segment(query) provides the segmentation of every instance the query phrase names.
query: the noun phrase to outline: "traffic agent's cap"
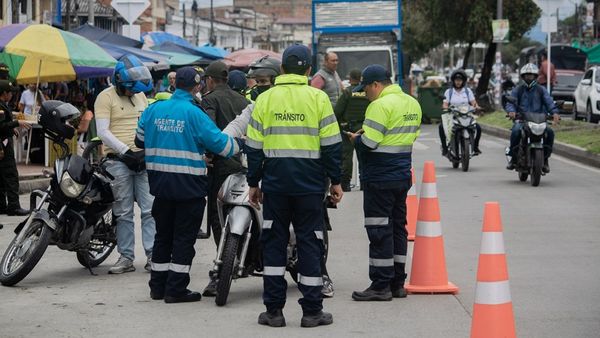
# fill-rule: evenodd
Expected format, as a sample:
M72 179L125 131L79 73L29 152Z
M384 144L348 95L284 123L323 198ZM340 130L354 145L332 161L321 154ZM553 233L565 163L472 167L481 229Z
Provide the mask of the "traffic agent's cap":
M220 61L214 61L205 69L204 76L223 79L227 79L228 75L228 66L224 63Z
M234 70L229 73L228 82L228 86L233 90L238 92L243 90L247 87L247 83L246 74L243 72L238 70Z
M9 67L5 64L4 63L0 63L0 80L8 80L9 72Z
M285 49L282 58L282 62L283 66L308 68L311 64L312 57L309 48L304 45L299 44L295 44Z
M176 75L175 83L175 87L179 89L188 89L193 87L201 83L201 77L197 70L190 66L186 66L181 68L177 70Z
M353 92L358 92L363 91L365 86L377 81L379 82L391 79L391 73L382 66L377 64L373 65L368 65L362 72L362 79L359 85L354 88Z
M17 87L13 85L10 81L6 80L0 80L0 93L15 91L17 90Z

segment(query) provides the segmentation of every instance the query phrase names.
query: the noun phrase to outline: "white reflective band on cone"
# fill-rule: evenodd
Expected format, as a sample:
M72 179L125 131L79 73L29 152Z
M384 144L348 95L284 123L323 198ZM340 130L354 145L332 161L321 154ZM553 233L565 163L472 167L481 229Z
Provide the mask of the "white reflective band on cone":
M191 269L191 265L183 265L172 263L170 263L169 266L169 270L174 272L181 273L189 273L190 269Z
M429 237L437 237L442 236L442 230L440 222L433 222L419 221L417 222L416 231L416 236Z
M263 271L263 275L270 276L284 276L285 274L285 266L264 266Z
M264 220L263 222L262 229L271 229L273 221L274 220Z
M413 184L409 190L407 194L409 196L416 195L416 185Z
M314 231L314 232L316 236L319 240L323 240L324 238L324 236L323 231Z
M503 237L503 232L483 232L482 236L481 249L480 254L505 254L505 251Z
M170 263L157 263L151 262L151 270L155 271L160 272L168 271Z
M367 226L384 225L388 225L389 221L389 218L387 217L365 217L365 225Z
M406 263L407 257L404 255L394 255L394 262L397 263Z
M394 258L384 259L369 258L369 265L377 267L393 267L394 265Z
M507 279L506 281L494 282L477 282L476 288L475 303L477 304L490 305L494 305L503 304L511 302L511 298L510 291L509 282Z
M308 286L322 286L323 284L323 278L321 277L312 277L304 276L300 274L298 274L298 283Z
M436 198L437 196L436 183L422 183L421 188L421 193L420 198Z

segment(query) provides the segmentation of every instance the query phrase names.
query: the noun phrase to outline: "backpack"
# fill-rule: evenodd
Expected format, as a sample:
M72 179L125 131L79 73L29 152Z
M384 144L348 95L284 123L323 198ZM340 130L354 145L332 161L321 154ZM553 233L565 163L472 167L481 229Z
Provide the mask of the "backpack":
M449 95L448 105L449 104L450 104L452 96L454 91L454 87L450 87L449 90L450 90ZM464 89L465 89L467 97L467 99L470 105L471 98L470 100L470 97L469 92L470 92L469 88L465 87Z

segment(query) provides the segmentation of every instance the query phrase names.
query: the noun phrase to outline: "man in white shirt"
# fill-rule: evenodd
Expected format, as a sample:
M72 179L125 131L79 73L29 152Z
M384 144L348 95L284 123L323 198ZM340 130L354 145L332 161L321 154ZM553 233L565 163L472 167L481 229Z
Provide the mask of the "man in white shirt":
M25 91L21 94L21 97L19 103L19 110L25 114L30 115L34 114L35 93L37 89L36 84L30 84ZM43 101L43 98L38 91L38 102Z

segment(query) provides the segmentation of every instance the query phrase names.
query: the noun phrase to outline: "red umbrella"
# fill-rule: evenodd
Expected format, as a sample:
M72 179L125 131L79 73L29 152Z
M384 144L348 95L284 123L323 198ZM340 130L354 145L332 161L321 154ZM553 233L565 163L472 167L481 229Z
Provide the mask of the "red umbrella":
M233 52L225 57L223 60L228 66L235 68L242 68L247 67L251 63L265 56L273 57L281 61L282 55L273 51L250 48L246 48L248 49L243 49Z

